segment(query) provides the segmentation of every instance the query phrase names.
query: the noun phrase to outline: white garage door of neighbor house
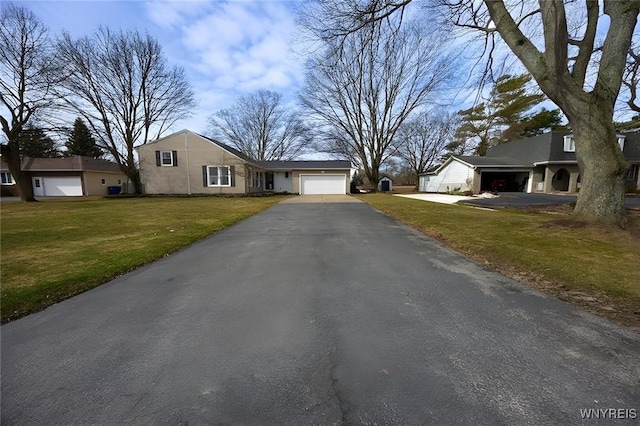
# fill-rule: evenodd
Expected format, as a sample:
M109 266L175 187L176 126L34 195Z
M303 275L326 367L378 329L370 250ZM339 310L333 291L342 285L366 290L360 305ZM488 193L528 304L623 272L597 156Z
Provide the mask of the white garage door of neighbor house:
M300 175L301 183L300 181L301 193L303 195L334 194L346 194L346 175L340 175L323 174L319 175Z
M49 196L82 196L82 185L80 177L43 177L44 195Z

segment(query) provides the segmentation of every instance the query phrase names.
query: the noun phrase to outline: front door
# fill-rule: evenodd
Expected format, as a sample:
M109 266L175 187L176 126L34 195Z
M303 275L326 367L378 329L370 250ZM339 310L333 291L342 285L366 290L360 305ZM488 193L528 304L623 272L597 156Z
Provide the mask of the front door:
M265 189L269 191L273 191L274 189L274 172L265 172Z
M44 190L43 181L41 177L33 177L32 179L34 196L44 196Z

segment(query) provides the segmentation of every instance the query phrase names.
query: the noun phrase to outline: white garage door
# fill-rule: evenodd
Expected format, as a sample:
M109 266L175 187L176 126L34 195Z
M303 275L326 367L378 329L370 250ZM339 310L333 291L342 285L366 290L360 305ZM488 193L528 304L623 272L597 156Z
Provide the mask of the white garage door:
M82 186L80 177L43 177L44 195L49 196L82 196Z
M338 175L322 174L320 175L301 175L300 178L301 194L304 195L327 194L346 194L346 175Z

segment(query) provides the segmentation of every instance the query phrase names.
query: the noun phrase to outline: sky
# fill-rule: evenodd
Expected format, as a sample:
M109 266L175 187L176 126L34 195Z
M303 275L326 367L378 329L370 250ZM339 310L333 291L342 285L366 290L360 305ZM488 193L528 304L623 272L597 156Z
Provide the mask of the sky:
M272 90L283 94L285 102L293 102L304 78L304 60L294 49L297 33L295 19L296 1L274 0L251 0L210 1L200 0L172 1L163 0L149 1L86 0L80 1L13 1L17 5L26 6L41 19L54 35L67 30L72 37L91 35L100 25L115 30L136 30L148 33L159 40L169 64L183 67L194 90L197 106L192 117L177 122L172 130L188 129L198 132L206 132L207 118L216 111L228 107L240 96L259 89Z
M217 111L229 107L239 96L261 89L271 90L282 93L285 101L293 104L304 79L304 58L300 55L299 34L296 25L296 8L300 1L292 0L123 0L37 0L13 1L17 5L26 6L40 18L54 35L66 30L74 37L90 35L102 25L114 30L135 30L147 32L158 39L170 64L184 67L195 93L197 106L192 117L177 122L171 130L176 131L185 128L198 132L207 132L207 118ZM467 85L469 81L462 71L460 77L460 86L448 99L457 98L455 108L459 109L469 107L476 97Z

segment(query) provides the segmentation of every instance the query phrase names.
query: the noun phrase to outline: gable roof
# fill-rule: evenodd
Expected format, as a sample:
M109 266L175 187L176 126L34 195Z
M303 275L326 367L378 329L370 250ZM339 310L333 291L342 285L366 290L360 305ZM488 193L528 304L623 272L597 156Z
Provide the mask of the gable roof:
M235 148L213 138L191 131L187 129L183 129L170 135L157 139L146 144L146 146L157 143L171 137L184 133L189 133L200 137L239 158L249 163L265 168L274 170L309 169L350 169L351 165L350 161L339 160L319 161L260 161L252 158Z
M81 156L72 156L68 157L46 158L37 158L25 157L22 159L21 168L24 171L38 172L50 171L66 172L73 171L81 172L84 171L95 171L117 173L122 173L119 167L116 163L102 159L95 159L91 157ZM2 160L3 170L6 166L5 161Z
M258 161L257 163L266 169L275 170L309 169L332 169L339 170L350 169L351 165L350 161L344 160L307 161L286 161L273 160L269 161Z
M196 133L199 136L209 141L223 149L229 152L245 161L258 164L258 162L235 148L234 148L215 139Z

